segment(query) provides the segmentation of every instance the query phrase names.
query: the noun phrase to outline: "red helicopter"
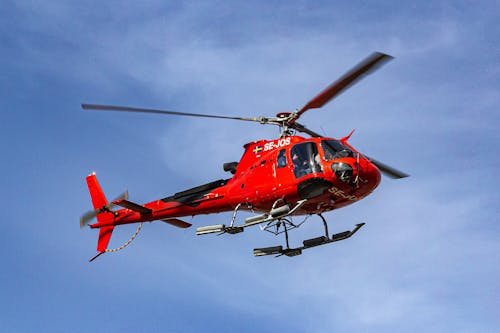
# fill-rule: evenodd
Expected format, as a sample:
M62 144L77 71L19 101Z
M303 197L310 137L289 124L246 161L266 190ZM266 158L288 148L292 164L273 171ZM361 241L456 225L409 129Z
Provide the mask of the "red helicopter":
M80 227L88 226L99 229L97 253L90 261L102 254L124 248L135 238L143 222L162 221L180 228L187 228L192 225L178 218L182 217L233 211L230 223L199 227L196 231L197 235L214 233L236 234L251 226L260 225L261 229L278 235L284 233L286 245L254 249L254 256L272 255L293 257L301 254L303 250L349 238L365 224L357 224L353 230L330 235L323 213L349 205L369 195L379 184L382 173L392 178L404 178L408 175L359 152L347 142L352 133L340 139L326 138L297 122L303 113L311 109L320 108L353 84L392 58L386 54L375 52L369 56L316 96L300 109L293 112L278 113L275 117L250 118L188 113L151 109L104 105L82 104L84 110L124 111L237 120L276 125L281 128L281 136L274 140L259 140L244 145L244 152L239 162L224 163L223 170L232 173L232 178L219 180L176 193L170 196L142 204L129 201L126 193L109 204L94 173L86 177L87 183L94 209L80 217ZM324 235L303 241L302 246L293 248L289 246L288 233L291 229L298 228L306 219L299 223L293 222L292 217L318 215L324 224ZM136 232L128 242L116 249L107 249L113 230L117 225L140 223ZM252 216L246 218L240 223L235 220L240 210L252 212ZM308 134L310 138L294 135L298 132ZM89 224L95 216L98 222ZM113 210L118 206L124 209Z

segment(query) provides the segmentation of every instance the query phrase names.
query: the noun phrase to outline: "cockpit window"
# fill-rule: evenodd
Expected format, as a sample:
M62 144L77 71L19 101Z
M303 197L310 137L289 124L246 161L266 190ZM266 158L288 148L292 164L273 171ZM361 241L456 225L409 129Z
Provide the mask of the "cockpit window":
M282 149L278 154L277 159L277 164L278 168L281 168L286 166L287 164L286 149Z
M353 157L354 155L353 151L336 140L323 140L322 142L321 140L321 145L324 152L324 156L325 160L330 160L338 158L347 157Z
M312 142L308 142L304 143L299 143L292 147L291 151L292 161L294 165L294 174L297 179L305 175L313 173L322 172L319 160L318 150L316 144Z

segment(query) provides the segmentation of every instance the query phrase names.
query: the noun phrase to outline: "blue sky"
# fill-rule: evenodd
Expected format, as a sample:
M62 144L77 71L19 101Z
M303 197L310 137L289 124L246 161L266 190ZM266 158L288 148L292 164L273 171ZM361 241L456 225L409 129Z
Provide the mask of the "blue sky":
M0 331L104 332L236 332L354 332L495 332L500 326L500 235L498 202L500 71L500 6L494 1L382 2L237 1L147 2L126 5L119 1L70 3L58 2L4 1L0 13L0 66L1 146L3 157L0 167L3 266L0 272ZM226 176L221 163L239 159L245 142L277 136L276 129L253 124L135 114L85 112L80 109L81 102L160 108L189 112L244 116L272 115L300 107L331 82L374 50L392 54L395 59L323 108L306 113L300 121L312 129L337 138L357 129L350 141L357 149L411 174L407 180L384 179L373 195L350 207L326 215L332 230L343 231L362 221L368 224L349 241L313 249L296 258L253 258L252 248L279 244L284 241L256 228L234 236L195 237L194 229L180 230L158 223L146 224L135 242L125 250L88 263L95 250L97 232L77 228L80 214L91 207L84 177L94 170L109 198L128 188L132 201L145 202ZM312 218L290 237L295 245L322 232L320 221ZM229 222L230 213L193 218L195 226ZM118 246L132 235L135 226L126 226L115 231L110 245Z

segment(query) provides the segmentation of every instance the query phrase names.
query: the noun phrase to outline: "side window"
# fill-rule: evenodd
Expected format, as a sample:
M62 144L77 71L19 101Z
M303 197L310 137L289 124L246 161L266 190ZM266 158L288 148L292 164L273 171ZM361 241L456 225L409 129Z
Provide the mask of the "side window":
M284 149L280 151L279 152L277 158L277 164L278 168L281 168L286 166L287 165L286 150Z

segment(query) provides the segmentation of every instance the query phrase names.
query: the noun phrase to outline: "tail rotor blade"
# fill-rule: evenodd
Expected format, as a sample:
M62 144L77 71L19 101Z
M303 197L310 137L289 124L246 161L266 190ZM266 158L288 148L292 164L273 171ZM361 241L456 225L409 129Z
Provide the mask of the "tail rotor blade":
M113 202L123 199L128 200L129 196L128 190L125 190L125 191L111 201L111 203L106 207L111 208L112 208L116 206Z
M92 210L94 211L89 211L83 214L80 218L80 228L82 228L86 226L90 221L96 217L99 212L99 210Z
M117 206L114 202L118 201L123 199L128 200L129 197L128 190L125 191L114 199L107 207L107 208L111 210L112 209Z

